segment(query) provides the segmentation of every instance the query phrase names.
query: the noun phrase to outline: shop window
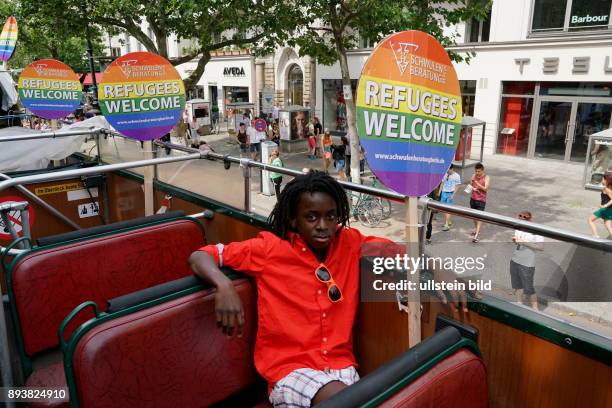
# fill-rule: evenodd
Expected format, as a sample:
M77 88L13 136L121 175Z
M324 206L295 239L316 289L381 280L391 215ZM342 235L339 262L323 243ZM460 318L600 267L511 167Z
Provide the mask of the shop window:
M471 81L467 80L460 80L460 86L462 98L463 116L474 116L474 110L476 87L476 80Z
M130 53L131 51L131 44L130 37L126 32L124 35L124 40L126 49L126 53Z
M199 85L193 87L187 91L187 98L188 100L195 99L204 99L204 87Z
M535 89L535 82L503 82L503 94L520 95L534 95Z
M603 97L612 97L612 83L600 83L578 82L542 82L540 85L540 95L563 96L580 96Z
M518 156L526 156L529 140L531 119L533 108L533 98L509 97L502 97L501 115L500 116L497 145L497 153Z
M467 23L466 28L466 37L467 42L473 43L482 42L489 42L490 29L491 11L490 9L485 19L481 20L477 19L472 19Z
M610 13L612 5L612 0L534 0L533 7L532 32L567 31L601 29L608 29L610 22Z
M366 38L360 35L358 39L358 48L360 49L364 49L373 48L376 44L376 42L368 38Z
M347 133L346 112L346 106L344 98L343 88L341 79L322 79L323 91L323 106L322 111L323 119L322 121L323 127L328 129L333 132ZM351 84L353 97L354 101L358 80L351 80Z
M288 86L287 88L288 92L287 99L289 105L303 105L303 74L301 69L298 64L294 64L289 70L288 75Z

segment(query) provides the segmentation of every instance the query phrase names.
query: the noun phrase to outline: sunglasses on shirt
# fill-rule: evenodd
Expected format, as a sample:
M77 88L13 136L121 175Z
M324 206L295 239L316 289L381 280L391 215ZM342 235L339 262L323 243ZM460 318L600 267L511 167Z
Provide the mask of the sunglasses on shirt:
M335 282L328 268L322 263L315 271L315 275L317 279L321 282L326 284L328 289L327 293L328 297L333 304L342 300L343 300L342 292L338 286Z

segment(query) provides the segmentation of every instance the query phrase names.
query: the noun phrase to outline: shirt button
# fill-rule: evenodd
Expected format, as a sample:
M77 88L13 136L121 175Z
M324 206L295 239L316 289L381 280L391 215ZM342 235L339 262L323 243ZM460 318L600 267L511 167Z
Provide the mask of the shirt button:
M325 336L323 339L323 342L327 342L327 338Z
M327 350L323 350L323 354L326 355L327 354Z
M325 318L326 317L326 313L322 313L322 317Z
M319 296L322 292L321 290L318 290L318 291Z
M306 249L304 246L302 249L302 252L305 252L306 250Z

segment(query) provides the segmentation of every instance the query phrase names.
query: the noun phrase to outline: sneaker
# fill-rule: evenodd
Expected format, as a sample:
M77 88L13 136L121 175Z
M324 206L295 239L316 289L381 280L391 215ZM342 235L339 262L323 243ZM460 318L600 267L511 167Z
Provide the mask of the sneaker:
M446 224L442 227L442 231L449 231L450 229L449 225L447 224Z
M477 243L479 242L479 238L478 237L474 237L472 240L473 243Z
M426 242L424 242L428 245L432 244L432 243L431 239L426 239Z

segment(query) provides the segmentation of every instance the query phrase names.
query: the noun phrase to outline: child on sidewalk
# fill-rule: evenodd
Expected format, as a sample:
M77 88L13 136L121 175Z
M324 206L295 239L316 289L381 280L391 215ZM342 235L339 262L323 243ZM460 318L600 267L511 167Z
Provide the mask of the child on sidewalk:
M217 320L231 336L235 327L240 334L244 321L243 305L231 281L218 268L224 265L252 276L258 288L258 330L255 351L255 367L269 384L270 400L274 406L308 407L324 401L359 379L352 349L353 326L359 301L359 264L362 244L375 242L392 243L385 239L363 236L358 230L348 227L350 211L346 194L338 182L322 172L312 171L294 178L286 185L268 220L272 232L262 232L255 238L240 242L205 246L191 255L189 262L194 273L217 288L215 303Z
M455 172L453 164L451 164L447 172L443 178L442 183L442 188L440 196L440 202L445 203L452 204L454 201L454 196L458 189L461 183L461 179L458 173ZM443 231L447 231L450 229L451 221L451 214L445 212L445 223L442 229Z

